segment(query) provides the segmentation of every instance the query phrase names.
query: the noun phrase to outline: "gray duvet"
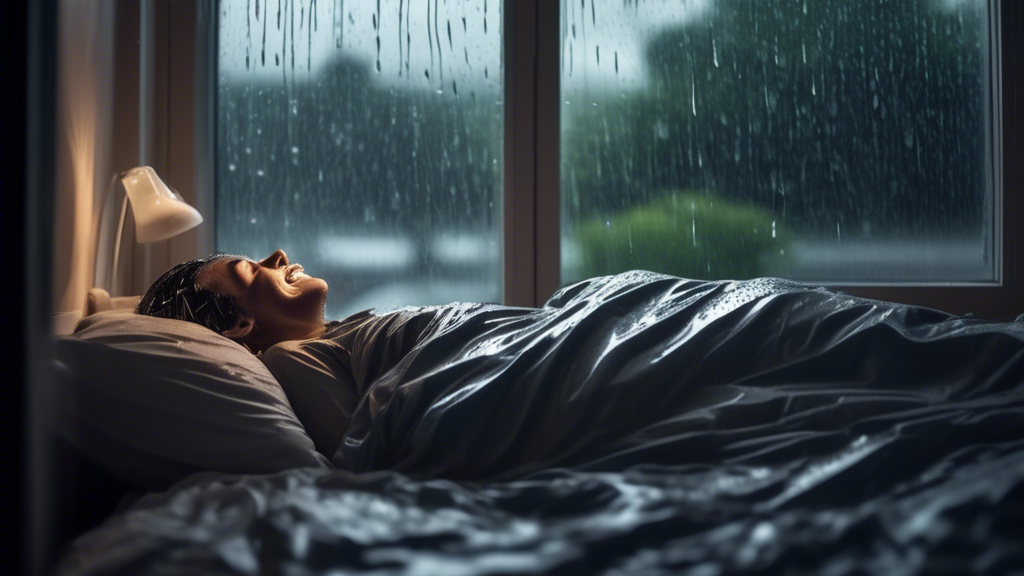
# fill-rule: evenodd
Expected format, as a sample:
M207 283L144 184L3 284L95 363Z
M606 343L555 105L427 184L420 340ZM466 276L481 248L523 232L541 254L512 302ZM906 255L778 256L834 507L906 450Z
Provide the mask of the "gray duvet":
M933 310L860 299L787 281L704 282L636 272L582 282L563 289L538 310L473 304L441 307L419 324L393 315L381 317L381 338L403 338L402 326L417 326L413 344L367 384L331 458L337 470L296 469L265 476L195 475L164 493L147 496L76 541L64 554L59 574L348 574L361 573L483 574L972 573L1005 573L1024 563L1024 322L989 322L950 316Z

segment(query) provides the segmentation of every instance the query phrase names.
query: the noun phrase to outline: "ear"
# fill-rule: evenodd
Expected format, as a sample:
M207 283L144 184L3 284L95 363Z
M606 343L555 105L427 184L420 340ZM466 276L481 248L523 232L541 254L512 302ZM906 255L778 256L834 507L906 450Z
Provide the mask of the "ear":
M246 315L241 315L233 326L227 330L223 331L222 335L234 340L238 340L247 337L253 329L255 323L253 317Z

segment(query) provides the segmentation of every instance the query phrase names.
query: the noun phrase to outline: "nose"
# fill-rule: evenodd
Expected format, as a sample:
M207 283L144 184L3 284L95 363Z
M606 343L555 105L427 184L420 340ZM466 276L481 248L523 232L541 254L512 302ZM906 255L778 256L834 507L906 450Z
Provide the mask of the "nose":
M282 250L278 249L265 259L259 262L260 266L275 269L283 266L287 266L289 263L286 253Z

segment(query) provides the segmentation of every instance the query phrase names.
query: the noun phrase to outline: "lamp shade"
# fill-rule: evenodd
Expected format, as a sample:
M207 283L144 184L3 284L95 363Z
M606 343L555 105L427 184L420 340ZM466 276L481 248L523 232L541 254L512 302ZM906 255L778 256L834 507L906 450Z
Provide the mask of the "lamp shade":
M154 169L148 166L142 166L127 171L120 177L131 206L135 221L136 237L138 243L149 243L167 239L191 229L203 222L203 218L197 210L188 204L159 178Z

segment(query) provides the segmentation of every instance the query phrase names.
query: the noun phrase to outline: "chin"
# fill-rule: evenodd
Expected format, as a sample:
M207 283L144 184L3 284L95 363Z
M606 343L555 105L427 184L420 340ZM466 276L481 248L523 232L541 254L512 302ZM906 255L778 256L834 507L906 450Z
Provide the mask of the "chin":
M311 282L311 290L316 290L322 293L324 298L328 292L329 288L328 284L325 280L318 278L313 278Z
M285 304L285 307L291 310L291 314L297 315L300 317L308 318L312 315L314 310L322 312L328 290L328 285L324 280L317 278L308 278L302 280L301 284L294 284L291 286L300 288L301 292L287 298L290 304Z
M325 294L328 290L328 285L326 281L320 278L312 277L307 277L291 285L291 286L299 288L304 296L309 293L318 292Z

